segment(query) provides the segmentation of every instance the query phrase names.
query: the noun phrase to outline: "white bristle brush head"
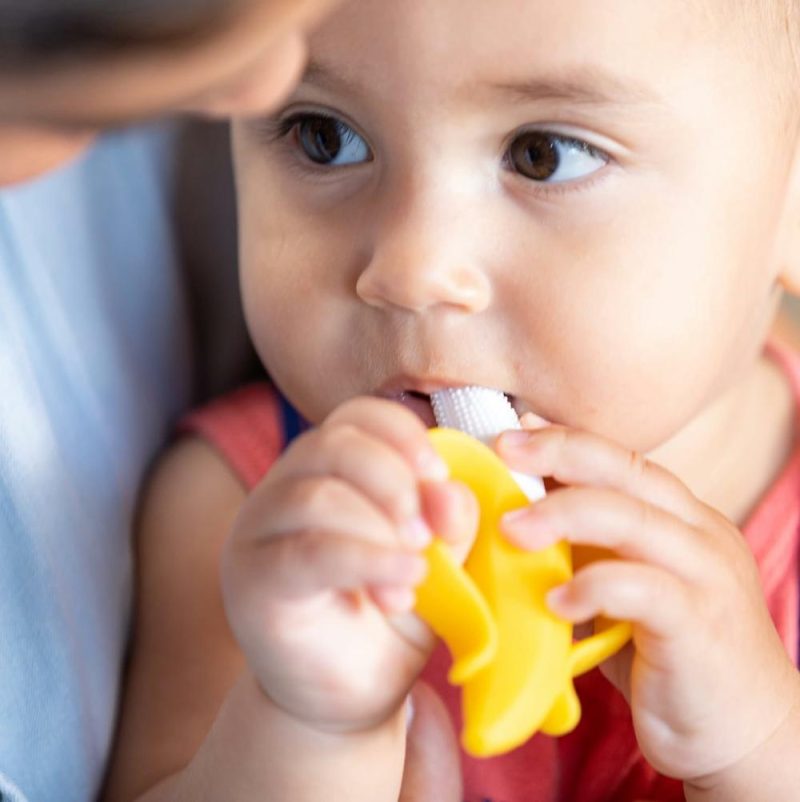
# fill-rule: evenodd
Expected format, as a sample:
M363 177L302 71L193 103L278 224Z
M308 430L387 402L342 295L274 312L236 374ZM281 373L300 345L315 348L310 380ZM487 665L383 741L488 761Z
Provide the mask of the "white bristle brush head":
M478 439L489 445L502 432L521 428L518 417L506 395L498 390L477 386L468 386L437 391L431 395L431 403L434 415L439 426L457 429ZM545 492L543 481L538 477L512 472L516 481L531 502L544 498Z
M431 395L431 403L437 423L441 426L457 429L481 440L490 442L503 431L520 428L519 420L508 398L501 391L477 386L469 386L442 390Z

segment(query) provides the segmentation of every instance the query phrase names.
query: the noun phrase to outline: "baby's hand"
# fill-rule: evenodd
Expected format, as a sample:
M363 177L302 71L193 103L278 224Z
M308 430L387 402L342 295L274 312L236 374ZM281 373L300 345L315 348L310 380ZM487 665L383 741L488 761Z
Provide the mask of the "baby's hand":
M605 664L604 671L629 701L640 749L655 768L665 774L699 785L714 781L712 775L735 768L783 726L800 699L799 677L782 644L766 609L755 562L740 532L725 517L701 502L670 472L621 447L584 432L553 426L534 431L502 435L497 450L514 470L552 477L567 486L503 523L509 538L524 548L537 549L564 538L570 543L611 549L621 558L598 561L578 570L570 583L552 592L548 598L552 610L575 623L601 615L633 622L633 645Z
M273 702L304 723L328 732L353 732L373 726L397 712L433 646L433 635L411 611L415 587L425 574L423 552L434 530L465 557L477 525L477 504L465 487L446 480L447 470L430 445L424 426L412 413L394 402L363 397L342 405L320 427L299 436L243 506L225 550L222 571L224 600L232 629L260 685Z

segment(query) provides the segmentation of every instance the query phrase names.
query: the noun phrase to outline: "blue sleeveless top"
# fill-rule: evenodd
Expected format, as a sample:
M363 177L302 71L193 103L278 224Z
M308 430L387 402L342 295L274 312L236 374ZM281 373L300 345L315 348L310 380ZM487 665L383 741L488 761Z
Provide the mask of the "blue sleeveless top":
M190 363L187 311L170 228L170 131L153 127L106 137L75 163L34 182L0 191L0 798L5 802L84 802L97 796L112 738L129 615L132 572L130 542L131 519L141 474L189 397Z

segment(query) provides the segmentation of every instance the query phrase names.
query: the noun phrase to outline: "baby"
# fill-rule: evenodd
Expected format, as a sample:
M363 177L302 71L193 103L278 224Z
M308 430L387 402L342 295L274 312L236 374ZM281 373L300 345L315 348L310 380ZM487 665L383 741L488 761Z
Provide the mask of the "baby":
M281 453L289 407L267 385L246 388L189 418L182 438L156 469L141 513L139 603L128 688L108 798L264 800L564 800L774 800L795 798L800 777L800 679L797 672L799 462L793 427L800 393L800 358L768 338L781 295L800 286L800 167L794 55L797 10L789 0L565 0L409 0L348 2L315 35L303 84L273 118L236 124L234 142L241 224L242 290L252 338L277 388L310 425ZM510 396L526 429L498 437L495 449L513 469L546 477L554 489L545 500L506 518L503 529L514 544L533 551L561 539L615 553L586 567L547 597L553 612L578 624L601 614L633 622L633 644L583 681L584 721L572 735L557 740L538 736L510 755L490 761L462 760L464 788L455 776L452 739L436 699L453 703L430 632L411 612L433 530L464 556L475 530L476 506L467 489L449 480L427 441L431 391L467 383L496 388ZM407 695L422 671L439 696L421 691L411 734L422 716L441 759L419 783L412 761L420 742L406 739Z

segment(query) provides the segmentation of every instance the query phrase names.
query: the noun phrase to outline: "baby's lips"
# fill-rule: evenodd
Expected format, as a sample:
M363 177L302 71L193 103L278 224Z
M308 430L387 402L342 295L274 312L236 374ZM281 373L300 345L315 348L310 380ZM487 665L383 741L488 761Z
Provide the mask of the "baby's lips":
M415 392L403 391L395 397L397 401L416 415L428 429L436 425L429 397L424 394Z

